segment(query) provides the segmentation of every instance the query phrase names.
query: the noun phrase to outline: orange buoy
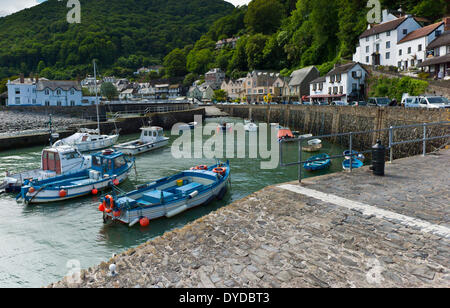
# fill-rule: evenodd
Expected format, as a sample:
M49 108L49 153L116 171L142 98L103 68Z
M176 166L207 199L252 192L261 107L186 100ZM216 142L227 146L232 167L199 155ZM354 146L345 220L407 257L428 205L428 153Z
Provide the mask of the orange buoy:
M116 186L120 184L120 181L117 179L116 178L113 182L114 185Z
M93 195L97 195L98 194L98 190L95 188L93 189L91 190L93 191L91 191Z
M34 187L30 187L28 191L30 193L34 193L36 191Z
M226 171L226 168L220 167L216 167L218 168L214 168L213 171L214 173L218 173L219 174L224 175Z
M113 213L114 217L120 217L121 215L121 211L120 210L118 211L114 211Z
M105 205L104 207L103 203L101 203L98 208L98 209L100 212L104 212L105 210Z
M200 166L196 166L195 169L196 170L207 170L208 168L208 166L204 165L198 165Z
M105 195L105 199L104 203L106 204L106 199L110 200L109 201L109 208L112 209L114 208L114 199L111 195L107 195L106 197Z
M62 198L67 196L67 191L63 189L61 191L60 189L59 196Z
M146 217L140 219L140 224L142 227L146 227L149 226L150 222L148 218Z

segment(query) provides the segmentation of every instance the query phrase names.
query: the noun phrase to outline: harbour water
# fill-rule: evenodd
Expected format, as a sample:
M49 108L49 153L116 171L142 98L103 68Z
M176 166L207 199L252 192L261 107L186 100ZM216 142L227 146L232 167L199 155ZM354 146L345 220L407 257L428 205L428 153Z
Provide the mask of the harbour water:
M103 225L101 213L97 209L99 202L99 196L91 196L51 205L29 206L16 203L14 195L7 194L0 196L0 244L0 287L41 287L58 280L78 267L87 268L109 259L113 253L117 253L139 245L166 232L184 225L234 201L238 200L269 185L296 180L298 173L297 167L279 168L272 170L260 170L261 159L245 159L231 158L232 174L232 189L223 200L185 212L173 218L152 221L148 228L137 227L131 228L121 225ZM196 165L214 163L213 159L173 159L170 147L136 157L137 175L133 171L128 181L120 187L125 190L132 190L137 185L176 173ZM13 150L0 153L0 174L5 174L6 170L13 172L40 167L41 146L27 149ZM303 177L308 177L341 171L341 161L335 160L329 170L313 173L303 172ZM296 161L298 155L297 146L294 142L286 146L285 161ZM322 151L331 154L343 153L343 148L325 141ZM244 122L240 119L223 118L206 120L208 122ZM120 142L137 139L139 135L122 136ZM166 131L166 136L170 136L171 142L177 138ZM312 154L305 154L305 158Z

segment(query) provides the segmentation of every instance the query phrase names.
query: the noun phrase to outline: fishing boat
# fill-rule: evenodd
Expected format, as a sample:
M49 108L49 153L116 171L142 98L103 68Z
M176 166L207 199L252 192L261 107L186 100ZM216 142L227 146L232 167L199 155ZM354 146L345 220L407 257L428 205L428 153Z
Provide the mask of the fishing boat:
M0 190L3 190L8 193L13 192L18 192L26 180L31 181L35 180L39 181L56 177L57 176L74 173L90 168L92 164L91 156L83 156L75 147L67 146L60 146L52 148L45 148L41 154L41 168L39 169L29 170L14 174L7 173L2 184L0 184Z
M280 128L278 131L278 139L280 142L283 141L288 142L297 140L290 129L288 128Z
M358 159L353 159L351 164L352 168L353 169L357 169L363 167L364 163ZM344 170L350 170L350 159L347 159L343 161L342 165Z
M304 169L308 171L314 171L326 169L330 167L331 166L331 162L330 157L328 154L319 154L321 155L314 156L308 159L306 163L304 163Z
M115 221L127 224L131 227L139 222L141 226L148 226L150 220L165 217L170 218L187 210L210 202L216 199L222 199L228 188L227 184L230 180L230 167L229 162L225 163L221 163L211 166L198 166L166 178L160 179L154 182L148 184L136 190L117 197L110 195L105 196L99 206L99 211L103 212L103 218L105 223L109 221Z
M92 155L92 167L79 172L66 175L63 175L52 178L39 181L35 180L31 181L25 181L16 200L22 199L28 204L47 203L71 199L91 194L95 195L100 191L118 185L127 179L130 171L134 164L134 159L126 157L123 153L111 150L107 150Z
M144 127L140 129L142 130L141 134L140 139L133 141L121 144L114 146L114 149L128 155L135 155L140 154L163 147L169 144L169 138L165 137L164 134L163 128L159 127Z
M96 151L107 148L112 147L117 141L119 137L119 134L105 135L100 135L99 130L95 130L83 128L76 133L64 139L57 141L54 145L54 147L65 145L75 147L81 152L87 152Z
M258 130L258 126L254 123L251 122L251 123L246 124L244 127L245 131L252 132L257 132Z
M344 151L343 154L346 160L349 160L351 155L354 159L355 159L359 160L363 162L365 161L365 156L363 154L356 151L352 151L348 150L346 151Z

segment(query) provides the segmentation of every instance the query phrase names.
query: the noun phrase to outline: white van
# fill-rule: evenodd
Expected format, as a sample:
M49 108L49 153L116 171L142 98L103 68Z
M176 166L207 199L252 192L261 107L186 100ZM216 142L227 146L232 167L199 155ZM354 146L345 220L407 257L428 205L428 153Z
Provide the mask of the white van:
M421 97L419 103L419 107L426 108L450 108L450 103L447 98L439 96L423 96L425 97Z
M405 96L402 98L401 105L407 108L417 108L421 107L419 105L420 97L418 96Z

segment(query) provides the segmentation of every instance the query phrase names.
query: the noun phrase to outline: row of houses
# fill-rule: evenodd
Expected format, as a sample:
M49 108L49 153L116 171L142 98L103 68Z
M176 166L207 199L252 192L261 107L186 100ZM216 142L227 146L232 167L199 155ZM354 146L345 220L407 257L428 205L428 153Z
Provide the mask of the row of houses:
M315 66L306 67L295 71L288 77L284 77L276 72L256 70L248 73L246 77L235 80L224 80L221 87L227 94L230 100L234 100L245 101L249 103L262 103L269 94L273 101L282 102L323 101L334 101L338 100L347 102L362 99L365 93L365 81L368 73L360 63L352 62L343 65L335 66L329 73L322 77Z
M370 25L360 36L356 51L353 56L353 61L362 63L367 65L382 66L391 66L396 67L401 71L408 71L422 69L435 75L444 77L449 76L450 62L447 57L442 57L449 54L450 50L448 41L442 39L441 36L447 36L450 29L450 17L446 17L442 21L432 24L426 25L426 20L411 15L395 14L384 10L382 16L382 20L380 24Z

